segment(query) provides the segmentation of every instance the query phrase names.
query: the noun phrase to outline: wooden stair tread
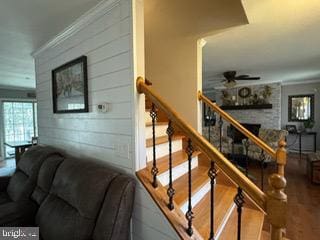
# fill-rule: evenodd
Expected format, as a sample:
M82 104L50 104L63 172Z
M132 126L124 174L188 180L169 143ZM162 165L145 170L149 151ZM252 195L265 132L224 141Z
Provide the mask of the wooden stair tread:
M175 190L176 194L175 193L174 199L175 203L179 205L180 206L187 201L188 197L188 173L186 173L174 181L173 186ZM204 166L200 166L193 168L191 172L192 180L192 195L198 191L203 186L210 181L208 175L208 168ZM186 154L186 158L187 160L187 156Z
M156 127L157 126L168 125L168 122L155 122ZM152 126L152 122L146 122L146 127Z
M271 240L271 236L270 232L268 232L264 230L263 230L261 234L261 236L260 240ZM290 240L288 238L284 237L283 236L283 240Z
M233 199L237 192L236 188L228 186L221 184L216 184L215 186L214 217L214 224L215 234L219 228L220 229L222 224L226 221L225 218L232 209L231 209L234 205ZM210 196L211 192L209 191L204 197L193 209L194 215L195 217L193 221L195 227L199 232L202 235L203 239L209 239L210 231Z
M161 185L155 190L152 185L152 177L149 171L148 172L146 168L136 172L137 176L159 208L170 223L173 227L177 234L179 235L180 239L190 239L189 235L186 232L186 228L187 222L185 216L177 206L174 211L170 211L167 205L167 201L163 200L168 198L165 189ZM195 240L202 239L200 235L196 229L193 229L194 231L192 238Z
M157 145L168 142L168 136L162 136L160 137L156 137L156 145ZM154 139L150 138L146 140L146 146L147 148L153 146L153 140ZM184 138L184 136L182 135L175 135L172 137L172 141L176 140L180 140Z
M187 161L187 155L184 150L182 150L172 153L172 166L175 167L181 164L186 161ZM159 171L159 175L160 174L168 170L169 166L169 155L167 155L158 159L157 160L157 167ZM150 170L152 167L153 162L151 161L150 160L147 164L148 169ZM199 156L198 155L202 152L197 151L195 151L192 156L193 157Z
M271 238L271 236L269 232L263 231L262 231L260 240L270 240Z
M264 220L264 214L258 210L253 209L244 207L242 213L242 220L241 239L252 240L257 240L261 238L262 229ZM238 214L236 209L234 209L219 239L219 240L223 240L236 239L237 233L237 222Z

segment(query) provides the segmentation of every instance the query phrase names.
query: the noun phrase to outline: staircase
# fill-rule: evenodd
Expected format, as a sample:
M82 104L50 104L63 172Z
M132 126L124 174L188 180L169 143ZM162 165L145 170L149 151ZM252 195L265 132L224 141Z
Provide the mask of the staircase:
M183 128L173 121L174 117L167 117L168 112L164 111L161 99L155 94L150 97L151 101L146 104L145 118L147 163L145 168L136 173L138 177L178 234L183 239L219 239L228 240L237 239L252 240L267 239L269 233L262 230L266 212L270 213L266 208L267 204L262 203L267 197L255 189L249 179L244 179L243 187L236 180L238 176L231 178L229 168L243 178L242 173L229 165L225 166L217 161L212 161L208 156L208 152L204 152L205 147L198 147L191 140L191 135L186 133ZM252 194L242 191L251 188L256 190L258 194ZM273 239L282 239L283 232L274 234ZM152 101L154 96L160 102L159 107ZM148 88L141 78L139 83ZM224 157L214 154L216 160ZM201 139L199 145L203 144ZM177 115L173 111L173 116Z

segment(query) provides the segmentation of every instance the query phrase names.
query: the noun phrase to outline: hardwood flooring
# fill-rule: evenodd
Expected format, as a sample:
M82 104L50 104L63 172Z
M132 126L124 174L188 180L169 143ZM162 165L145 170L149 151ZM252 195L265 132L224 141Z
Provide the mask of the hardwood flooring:
M287 238L294 240L320 240L320 185L311 184L306 175L306 155L304 155L300 161L299 155L290 153L288 159L285 174L287 181L286 191L288 198L287 232ZM260 169L254 166L250 167L251 174L255 176L257 185L260 187ZM275 171L275 166L269 165L266 171L266 176L264 180L264 185L266 191L268 189L267 176ZM269 225L265 224L263 229L267 229Z
M288 158L288 163L286 169L287 186L286 190L288 197L288 220L287 237L292 240L300 240L304 239L309 240L316 240L320 239L320 185L311 184L306 175L306 159L305 155L300 161L298 154L290 154Z

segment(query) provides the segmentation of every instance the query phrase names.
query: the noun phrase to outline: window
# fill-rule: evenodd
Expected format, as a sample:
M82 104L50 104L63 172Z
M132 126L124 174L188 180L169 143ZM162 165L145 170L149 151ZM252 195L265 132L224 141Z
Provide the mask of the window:
M32 102L22 102L4 101L3 104L4 131L4 142L20 142L31 141L31 137L37 136L37 132L36 109L36 104L38 103ZM14 149L13 149L5 145L5 156L6 158L10 157L14 155Z

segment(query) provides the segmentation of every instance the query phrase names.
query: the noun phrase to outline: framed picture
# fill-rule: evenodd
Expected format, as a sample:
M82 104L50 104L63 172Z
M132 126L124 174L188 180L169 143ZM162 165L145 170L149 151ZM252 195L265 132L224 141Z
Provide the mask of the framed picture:
M87 56L82 56L52 70L52 85L53 107L53 113L73 113L88 112L88 98L87 75Z
M286 130L290 133L297 133L297 130L296 125L286 125Z
M314 96L313 94L310 94L306 95L298 95L288 96L288 118L289 122L304 122L310 120L314 120Z

